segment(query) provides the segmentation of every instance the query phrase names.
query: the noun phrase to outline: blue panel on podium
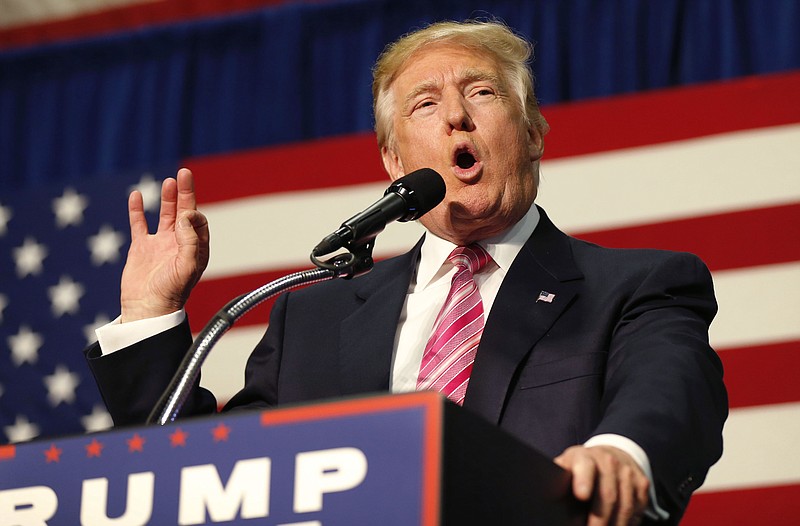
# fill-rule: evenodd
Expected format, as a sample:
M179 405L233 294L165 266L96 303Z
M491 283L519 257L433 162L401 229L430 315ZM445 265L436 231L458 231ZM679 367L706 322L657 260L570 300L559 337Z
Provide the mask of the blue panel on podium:
M261 412L228 413L212 417L182 420L173 425L120 429L98 434L0 447L0 523L61 525L94 524L141 524L251 524L284 526L425 525L438 525L443 413L443 401L437 396L425 392L405 395L363 398Z

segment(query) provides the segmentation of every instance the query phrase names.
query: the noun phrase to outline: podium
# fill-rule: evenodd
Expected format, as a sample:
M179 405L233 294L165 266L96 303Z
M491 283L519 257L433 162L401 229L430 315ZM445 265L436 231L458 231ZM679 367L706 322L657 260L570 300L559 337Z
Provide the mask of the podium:
M587 507L571 497L569 474L537 452L437 394L423 392L347 399L261 411L244 411L180 420L171 425L123 428L106 432L0 447L0 524L92 525L251 524L274 526L317 526L572 525L585 524Z

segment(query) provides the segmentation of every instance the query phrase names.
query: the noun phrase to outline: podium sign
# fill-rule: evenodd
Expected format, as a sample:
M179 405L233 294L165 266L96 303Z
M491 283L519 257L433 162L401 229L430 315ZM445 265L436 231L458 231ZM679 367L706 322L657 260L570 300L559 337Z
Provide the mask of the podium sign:
M484 496L483 481L472 479L468 470L448 478L445 468L451 455L445 448L446 426L452 425L469 434L474 422L464 424L465 412L431 393L413 393L405 395L370 397L265 411L234 412L208 417L181 420L172 425L120 429L103 433L0 447L0 524L40 525L253 524L274 526L439 525L451 520L447 507L460 499L448 496L448 486L462 495L477 489L490 514L504 524L516 523L498 519L508 510L498 506L507 496ZM568 481L551 462L558 484L545 489L539 503L564 502ZM475 524L475 502L466 504L467 515L450 524ZM474 447L486 446L482 437L475 435ZM456 442L471 443L468 435ZM528 484L526 495L535 493ZM559 511L562 517L576 515Z

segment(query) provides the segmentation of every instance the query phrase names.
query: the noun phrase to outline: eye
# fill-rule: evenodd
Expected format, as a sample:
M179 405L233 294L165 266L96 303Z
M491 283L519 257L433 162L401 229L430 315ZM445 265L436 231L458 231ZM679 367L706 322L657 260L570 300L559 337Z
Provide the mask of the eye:
M483 87L475 90L474 94L477 96L493 96L495 93L493 89L487 87Z
M424 112L429 111L436 105L435 101L431 99L424 99L416 104L412 109L412 113L415 112L420 111Z

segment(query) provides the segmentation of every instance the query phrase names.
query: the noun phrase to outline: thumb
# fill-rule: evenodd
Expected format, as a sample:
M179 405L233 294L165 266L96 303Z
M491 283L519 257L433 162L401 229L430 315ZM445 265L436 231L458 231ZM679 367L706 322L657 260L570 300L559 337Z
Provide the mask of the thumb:
M206 224L204 216L195 211L188 211L180 215L176 225L175 235L179 246L196 246L200 242L198 230L205 228Z
M196 280L204 272L209 260L209 231L207 219L202 213L196 210L188 210L180 215L175 227L175 234L178 247L178 266L196 275Z

